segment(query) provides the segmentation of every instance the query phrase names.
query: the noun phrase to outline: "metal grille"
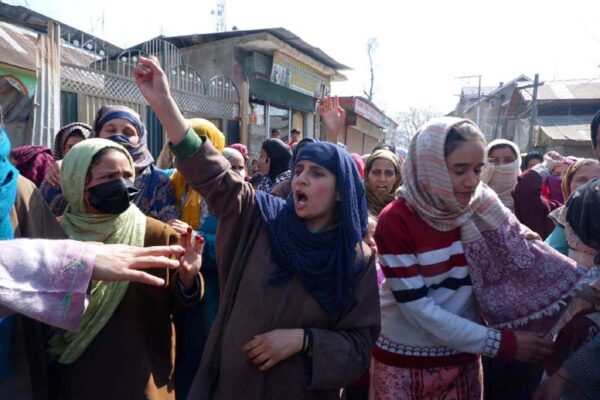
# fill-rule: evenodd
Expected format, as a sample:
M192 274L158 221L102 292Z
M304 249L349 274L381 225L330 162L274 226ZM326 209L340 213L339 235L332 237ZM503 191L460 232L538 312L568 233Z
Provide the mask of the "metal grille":
M85 95L99 97L106 99L113 99L117 101L135 103L146 106L146 102L133 80L105 72L62 64L61 69L61 90L73 92ZM207 116L231 119L236 119L239 114L239 105L235 102L179 90L172 90L173 97L181 110Z
M216 76L211 79L208 90L208 95L216 97L229 101L239 102L239 97L237 89L234 84L228 77L222 76Z

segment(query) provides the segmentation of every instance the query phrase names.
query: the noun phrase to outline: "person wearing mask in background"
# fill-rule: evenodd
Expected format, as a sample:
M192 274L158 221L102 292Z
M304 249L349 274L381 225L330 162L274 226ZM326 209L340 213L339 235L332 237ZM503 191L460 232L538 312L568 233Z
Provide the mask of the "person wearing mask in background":
M226 147L223 151L223 156L228 160L231 165L232 170L233 170L239 174L244 178L246 177L245 162L243 156L239 151L235 149L230 147Z
M93 125L92 137L108 139L120 144L125 147L135 162L136 175L135 188L138 190L132 202L146 215L164 222L170 221L177 218L173 189L168 175L154 166L154 160L147 147L147 131L138 114L131 108L119 105L105 105L98 110ZM47 171L46 179L54 186L61 186L60 175L60 161Z
M57 397L62 399L117 398L174 399L173 379L175 343L172 315L176 305L191 305L202 297L203 285L199 270L201 262L202 240L198 235L192 242L192 231L181 237L186 252L177 271L159 270L153 272L167 283L164 287L150 287L138 284L93 282L91 289L90 305L78 333L56 332L49 342L49 352L55 359L56 386ZM104 139L89 139L74 146L63 160L61 171L63 193L68 203L61 225L69 238L113 244L125 244L138 247L175 244L180 236L164 223L146 216L131 201L134 195L135 165L127 150L115 142Z
M562 179L570 165L575 162L555 152L549 152L544 157L544 162L535 166L530 170L524 173L518 178L518 182L513 192L514 204L514 212L519 221L539 235L544 240L551 234L554 228L554 224L548 216L551 212L561 206L564 201L561 187Z
M53 150L54 160L62 160L71 148L76 144L90 137L92 130L91 126L87 124L79 122L74 122L64 126L56 133L54 141ZM52 213L57 217L62 216L67 205L66 201L61 193L60 186L54 186L45 178L40 186L40 190Z
M502 139L496 139L488 144L485 150L486 160L482 172L482 181L498 194L499 198L505 206L514 212L514 200L512 196L512 192L516 186L520 172L520 167L521 163L519 150L516 144L510 141Z
M285 143L278 139L267 139L262 145L260 157L258 161L258 169L262 177L256 189L270 193L274 186L285 180L290 179L291 175L290 166L290 160L292 156L290 149Z

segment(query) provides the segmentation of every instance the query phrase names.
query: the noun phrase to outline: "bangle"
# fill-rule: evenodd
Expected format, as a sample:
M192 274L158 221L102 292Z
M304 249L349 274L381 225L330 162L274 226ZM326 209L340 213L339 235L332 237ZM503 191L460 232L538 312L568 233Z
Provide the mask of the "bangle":
M301 353L303 354L307 354L312 350L313 344L313 339L312 330L309 328L304 328L304 333L302 350Z

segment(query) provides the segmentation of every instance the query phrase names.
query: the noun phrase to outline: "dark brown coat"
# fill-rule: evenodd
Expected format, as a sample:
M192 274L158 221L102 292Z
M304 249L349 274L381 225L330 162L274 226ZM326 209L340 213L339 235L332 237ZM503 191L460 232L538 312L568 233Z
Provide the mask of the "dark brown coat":
M151 272L156 275L170 280L170 284L165 287L155 287L137 283L130 283L126 294L109 321L79 358L72 364L59 366L59 389L58 399L75 399L79 400L96 399L174 399L174 373L175 339L172 315L175 305L184 301L179 297L174 276L163 269L158 269ZM168 225L148 217L144 247L178 243L178 234Z
M218 314L207 342L200 368L187 399L254 399L258 400L331 399L338 397L338 389L356 380L368 368L373 343L377 339L380 328L380 312L375 267L369 248L363 245L364 256L369 260L368 267L357 277L353 299L345 311L337 316L328 315L304 288L297 276L281 288L272 286L266 282L277 266L271 259L270 240L254 195L252 186L230 171L228 163L207 140L195 154L179 163L178 167L185 177L187 182L205 198L212 214L219 218L219 229L217 233L217 257L221 286L221 300ZM312 357L297 354L275 366L267 372L260 372L240 348L256 335L275 329L311 328L314 336Z

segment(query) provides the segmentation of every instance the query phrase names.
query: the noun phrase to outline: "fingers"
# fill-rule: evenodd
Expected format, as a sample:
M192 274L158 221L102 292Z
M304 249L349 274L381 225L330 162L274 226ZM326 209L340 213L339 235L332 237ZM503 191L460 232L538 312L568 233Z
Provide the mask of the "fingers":
M180 256L186 251L183 247L179 245L172 245L168 246L155 246L143 248L135 248L135 255L140 257L149 256L154 256L158 257L163 256L163 257L176 256Z
M154 286L164 286L165 282L164 279L157 277L142 271L132 270L125 270L123 274L123 280L126 280L134 282L138 282Z
M205 241L203 237L199 235L196 235L194 241L194 251L199 254L202 254L203 249Z
M173 269L178 268L180 264L179 260L172 259L162 256L143 256L141 257L136 257L135 262L131 265L131 269L161 268L166 268Z
M277 364L278 360L269 359L269 360L262 365L259 369L259 371L263 372L268 370Z
M242 347L242 351L247 353L248 352L260 345L263 342L260 340L260 336L257 336L247 343Z

